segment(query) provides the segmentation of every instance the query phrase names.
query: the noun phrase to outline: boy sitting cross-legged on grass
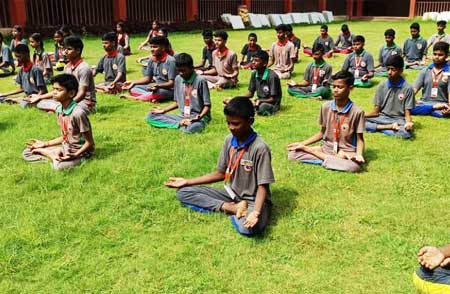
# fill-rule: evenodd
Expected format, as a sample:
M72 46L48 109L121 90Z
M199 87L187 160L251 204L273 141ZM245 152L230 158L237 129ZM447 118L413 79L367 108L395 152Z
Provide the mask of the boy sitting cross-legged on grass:
M52 78L53 90L52 94L55 100L61 104L57 109L58 123L61 130L61 136L46 142L38 140L32 140L27 144L28 146L23 152L23 158L27 161L33 162L51 160L53 169L58 170L68 169L80 164L84 158L89 158L93 155L95 143L93 139L91 125L86 111L72 99L76 96L79 87L78 82L75 76L68 74L62 74Z
M313 53L312 55L314 62L310 63L307 67L304 74L304 80L298 83L291 81L288 82L288 93L292 96L299 98L309 98L314 97L317 99L329 99L331 96L331 91L329 85L332 73L332 67L326 63L323 57L325 53L325 49L322 44L317 44L312 48Z
M241 234L249 236L261 233L265 230L271 210L270 191L269 185L274 182L274 178L271 163L271 153L269 147L252 129L255 114L252 102L247 97L238 97L230 100L224 108L224 112L231 135L227 136L215 172L203 176L190 179L180 178L169 178L165 185L174 188L178 188L177 196L181 203L196 210L223 212L232 215L231 220L236 230ZM196 185L212 183L224 180L224 189L220 189Z
M414 89L405 80L402 76L404 65L404 59L399 55L392 55L385 63L388 75L388 80L378 86L374 99L374 109L370 112L365 114L366 120L366 130L369 132L381 132L390 136L395 136L407 139L411 138L412 135L413 123L411 119L411 111L415 106Z
M0 102L5 102L20 103L22 107L25 107L35 105L40 109L45 110L50 110L48 106L47 99L35 104L32 101L31 95L36 94L42 94L47 93L46 85L42 70L37 65L33 65L30 59L30 52L28 46L24 44L18 44L14 49L14 54L21 67L16 77L15 81L19 85L19 89L6 93L0 94ZM25 93L25 98L13 98L11 97L21 93Z
M100 83L95 86L97 91L103 93L114 94L121 91L122 84L126 79L126 65L125 56L120 53L117 48L117 36L115 32L110 32L102 35L102 45L106 53L100 60L97 66L93 71L94 78L97 73L104 73L105 78L105 82Z
M208 85L206 78L198 75L194 72L193 59L189 54L183 53L179 53L175 58L176 67L179 74L175 79L174 86L174 100L176 101L165 108L154 108L147 117L147 121L151 126L163 128L178 128L184 132L189 133L201 132L205 127L211 118L210 114L211 104ZM165 114L173 109L179 109L180 114Z
M147 101L154 102L173 98L173 87L176 74L175 58L165 52L168 42L167 38L160 36L151 38L150 43L150 48L152 56L148 63L145 76L137 80L124 82L122 89L129 89L130 95L122 95L119 97L143 101Z
M391 29L389 29L384 32L385 40L386 44L384 46L380 48L379 55L379 63L378 65L374 67L375 71L374 75L380 77L387 77L388 75L386 68L386 62L390 56L398 55L402 56L402 49L394 42L395 38L395 30Z
M449 52L449 44L444 42L438 42L433 47L433 55L432 57L433 63L429 66L421 70L413 86L416 94L422 88L422 98L417 101L417 105L412 111L412 115L430 115L437 118L450 117L450 66L446 62Z
M424 294L441 294L450 293L450 244L439 248L432 246L426 246L420 249L418 253L418 261L421 266L416 271L413 277L414 283L419 293Z
M319 164L328 169L350 172L356 172L360 171L360 164L364 163L363 151L365 146L363 137L364 127L364 112L351 101L349 97L350 92L353 88L354 78L350 72L344 71L340 71L332 77L333 81L332 85L334 100L323 104L320 111L319 120L321 131L304 141L293 143L288 145L288 159L306 163ZM312 144L322 140L323 145L319 146L308 147Z
M279 77L276 73L267 67L269 56L267 52L259 49L255 54L252 61L254 70L251 76L248 91L243 97L252 99L256 91L257 97L253 103L256 111L258 115L262 115L264 116L273 114L280 110L281 106L282 91ZM228 104L229 99L224 100L224 104Z

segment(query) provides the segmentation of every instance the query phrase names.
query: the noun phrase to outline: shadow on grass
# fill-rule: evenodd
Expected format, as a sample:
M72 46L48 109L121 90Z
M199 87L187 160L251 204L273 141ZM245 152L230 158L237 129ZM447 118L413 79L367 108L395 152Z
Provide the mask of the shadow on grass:
M104 114L108 114L113 113L123 108L123 105L104 105L97 107L97 113Z
M379 157L377 155L379 151L375 149L369 148L364 151L364 156L366 163L362 165L361 170L361 172L366 172L369 165Z
M0 122L0 131L2 131L6 130L10 128L12 128L17 124L14 122L6 121L8 122Z
M97 160L104 160L113 155L117 153L119 153L125 150L125 144L111 144L105 143L107 144L102 143L101 147L96 148L95 153L95 157L93 157Z

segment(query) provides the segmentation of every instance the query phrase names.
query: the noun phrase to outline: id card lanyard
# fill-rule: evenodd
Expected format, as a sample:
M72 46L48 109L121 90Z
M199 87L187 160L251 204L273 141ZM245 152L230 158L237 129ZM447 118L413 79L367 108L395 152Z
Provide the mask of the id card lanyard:
M242 158L247 149L248 148L243 148L239 153L236 159L233 163L233 158L236 152L236 148L232 147L231 146L229 153L229 159L226 170L225 175L224 184L224 188L232 199L236 199L236 195L234 192L231 188L230 181Z
M443 73L443 69L441 69L436 75L436 73L433 67L432 72L432 78L433 82L432 83L431 96L432 98L436 98L438 95L438 89L439 81L441 78Z
M355 64L356 70L355 68L354 75L355 79L359 79L359 75L361 67L362 59L363 58L360 54L360 56L355 56Z
M332 122L333 124L333 133L334 137L333 146L333 152L338 155L339 147L339 142L341 134L341 128L345 121L346 121L347 115L345 114L337 115L337 113L333 112Z
M191 95L193 89L193 85L191 84L185 84L185 91L184 102L184 106L183 113L185 118L189 118L191 115L191 109L190 105Z
M62 133L63 138L63 142L67 142L68 136L68 120L66 115L65 117L62 113L58 115L58 121L60 125Z
M312 91L313 93L316 92L316 91L318 87L318 83L320 72L320 68L319 66L315 66L313 72L313 80Z

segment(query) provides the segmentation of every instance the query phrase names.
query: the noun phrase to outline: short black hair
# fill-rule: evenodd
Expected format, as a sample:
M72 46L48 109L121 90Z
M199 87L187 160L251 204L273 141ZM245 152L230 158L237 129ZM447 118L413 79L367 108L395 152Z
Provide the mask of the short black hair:
M404 67L404 61L402 57L400 55L396 54L397 55L393 55L389 56L385 64L386 67L390 66L399 69L403 69Z
M192 56L186 53L181 53L175 56L175 63L176 67L181 67L185 66L191 68L193 68L193 61Z
M68 92L73 91L78 92L79 85L78 81L74 75L70 74L65 74L65 73L53 77L52 79L51 77L51 83L52 85L56 83L57 83L62 87Z
M167 38L163 36L156 36L152 38L151 38L149 43L155 45L164 46L164 47L168 46L169 42Z
M249 39L252 37L254 37L257 42L257 37L256 33L249 33L248 38Z
M355 36L355 37L353 41L353 43L358 42L365 43L365 39L362 35L359 35Z
M269 61L269 54L264 50L260 50L262 49L258 50L257 50L253 57L255 58L259 58L266 63Z
M288 33L289 32L293 32L293 28L291 24L286 24L287 28Z
M212 30L208 29L204 29L202 32L202 36L205 37L212 37L213 35L213 34Z
M234 116L239 117L245 119L249 119L254 117L255 115L255 111L254 106L250 99L246 97L239 96L232 99L228 102L224 108L224 114L227 116Z
M34 33L29 37L40 44L40 47L43 52L44 50L44 43L42 39L42 35L39 33Z
M123 31L126 31L126 28L125 23L120 21L121 22L119 22L115 25L121 27Z
M314 53L318 51L320 51L323 55L325 52L325 48L322 44L318 43L314 45L312 49L313 54Z
M343 24L341 27L341 31L344 32L348 32L349 30L348 25L347 24Z
M162 27L158 30L161 31L164 35L164 36L168 37L168 33L169 35L168 30L166 27Z
M16 47L15 46L13 51L16 53L23 54L29 54L30 52L30 51L27 45L20 43L20 45L19 43Z
M324 24L322 25L321 25L320 29L324 29L324 30L328 31L328 26Z
M437 26L442 25L442 26L446 26L447 22L444 20L439 20L441 21L437 21Z
M279 25L275 27L275 31L281 31L285 32L289 31L287 25L285 24L279 24Z
M433 47L433 52L436 51L443 51L448 57L449 51L449 47L450 45L448 43L444 42L440 41L442 42L437 42Z
M76 36L69 36L64 39L64 46L67 47L72 47L76 50L80 51L80 55L81 55L84 47L84 45L81 39L82 38L80 38Z
M61 31L64 33L62 34L67 36L72 35L72 31L70 27L67 25L63 25L62 27L61 25L60 31Z
M54 34L57 34L63 37L64 35L63 31L59 30L56 30Z
M102 41L106 41L113 42L117 44L117 34L114 32L109 32L104 34L103 33L102 40Z
M352 86L353 85L355 80L354 76L351 72L342 70L332 76L332 80L345 80L345 84L348 86Z
M214 33L214 37L218 37L224 39L222 40L227 41L228 37L228 36L227 32L223 31L217 31Z
M419 31L420 31L420 26L416 21L415 23L413 23L410 25L410 29L415 29Z
M14 25L13 28L15 30L20 33L22 33L24 31L22 26L18 25Z
M384 34L384 36L388 36L395 37L395 30L391 29L387 29Z

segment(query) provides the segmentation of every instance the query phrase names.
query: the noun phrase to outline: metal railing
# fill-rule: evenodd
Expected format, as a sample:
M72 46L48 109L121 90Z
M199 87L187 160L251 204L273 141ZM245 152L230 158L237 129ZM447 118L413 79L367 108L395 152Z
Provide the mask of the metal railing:
M242 4L242 0L198 0L198 16L199 20L205 20L203 21L212 20L216 20L221 17L219 16L224 13L237 14L237 9L240 4ZM252 5L253 8L253 2Z
M11 25L9 8L9 1L7 0L0 0L0 28L4 28L12 26Z
M75 1L57 0L27 0L27 26L56 26L64 24L69 24L74 26L93 25L107 25L113 23L113 0L79 0Z
M186 21L186 0L127 0L127 17L129 21L136 22L151 22L154 20L158 20L162 22L171 22Z
M426 12L437 12L450 11L450 1L442 1L438 2L432 1L418 1L416 4L416 8L415 15L417 16L421 16Z

